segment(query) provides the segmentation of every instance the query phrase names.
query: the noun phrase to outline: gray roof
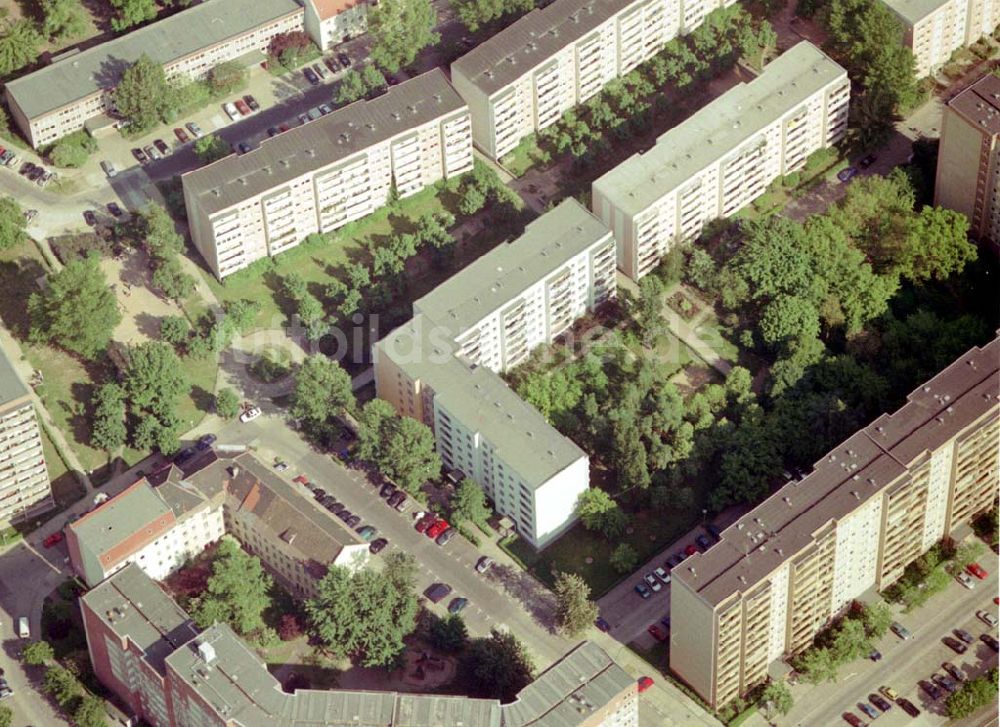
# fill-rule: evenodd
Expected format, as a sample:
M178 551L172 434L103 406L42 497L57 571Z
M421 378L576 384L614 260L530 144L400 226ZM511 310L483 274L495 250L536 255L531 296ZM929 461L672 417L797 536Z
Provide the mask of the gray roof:
M130 564L82 596L82 600L120 637L126 637L138 647L152 667L162 675L164 671L164 660L179 646L194 637L197 633L184 611L161 590L137 564Z
M548 669L518 694L516 701L503 706L504 727L572 727L580 724L627 690L636 690L636 681L611 659L609 655L593 642L584 641Z
M639 214L714 163L725 157L753 136L839 77L846 77L846 71L809 42L802 41L766 66L762 74L749 83L736 86L657 139L657 143L644 154L636 154L596 180L592 186L626 215Z
M955 112L976 128L980 133L994 136L1000 134L1000 78L993 74L989 73L955 96L948 104L948 108Z
M885 3L894 13L911 26L916 24L924 18L950 2L950 0L883 0Z
M28 391L15 370L12 363L8 357L6 352L0 347L0 406L24 397L28 395Z
M528 488L536 488L586 455L576 444L553 428L538 411L507 386L501 377L486 367L470 365L457 357L450 330L437 325L425 316L417 315L376 344L377 355L389 355L413 380L419 380L433 391L441 406L460 420L467 429L477 431L497 448L501 457L523 477Z
M708 603L717 606L736 594L750 591L810 544L816 531L861 507L870 497L881 497L887 486L907 474L907 467L925 453L934 450L998 406L1000 399L1000 337L983 347L972 349L907 397L907 403L893 414L884 414L846 440L821 459L804 479L789 483L721 533L721 540L703 553L692 556L672 572L673 578L681 581Z
M147 529L147 537L136 543L123 557L151 542L172 526L176 520L172 509L145 480L140 480L68 526L76 533L81 545L92 551L95 557L99 557L141 532L143 528ZM114 558L117 563L122 558Z
M611 231L574 199L569 198L552 210L529 223L520 237L509 244L502 244L463 269L414 303L414 314L422 313L437 324L452 329L453 339L478 323L487 315L501 308L563 265L569 260L603 239L611 237Z
M452 73L459 72L488 96L508 85L550 58L562 49L580 39L636 0L557 0L545 8L533 10L502 31L480 44L452 64Z
M440 69L435 69L390 88L386 93L372 100L357 101L330 114L262 142L257 149L242 155L233 155L182 176L185 190L207 214L213 214L314 171L333 165L377 144L461 109L466 106Z
M157 63L166 64L250 31L259 26L295 12L302 12L301 6L294 0L208 0L132 32L83 51L69 55L48 66L6 84L6 89L29 119L39 116L91 95L101 89L113 90L128 66L145 54Z

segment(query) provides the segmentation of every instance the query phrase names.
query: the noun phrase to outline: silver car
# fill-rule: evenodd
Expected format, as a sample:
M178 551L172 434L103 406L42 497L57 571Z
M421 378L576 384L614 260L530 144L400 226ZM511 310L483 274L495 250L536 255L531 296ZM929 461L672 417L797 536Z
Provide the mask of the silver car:
M116 176L117 172L113 164L109 161L105 160L100 163L100 165L103 170L109 178Z

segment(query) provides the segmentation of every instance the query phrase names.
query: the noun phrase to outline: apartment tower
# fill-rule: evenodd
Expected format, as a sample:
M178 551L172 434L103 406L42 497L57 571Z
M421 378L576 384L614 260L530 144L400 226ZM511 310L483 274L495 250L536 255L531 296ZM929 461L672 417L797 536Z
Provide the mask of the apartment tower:
M972 349L909 395L906 404L892 414L884 414L826 454L808 475L785 486L722 532L719 542L675 568L672 574L670 667L710 704L717 709L766 680L769 664L807 648L817 634L862 594L883 590L901 577L904 567L945 537L960 539L969 532L968 523L995 502L1000 464L1000 337L981 348Z
M233 155L181 176L192 239L213 272L220 279L264 257L273 256L298 245L309 234L331 232L384 206L393 192L406 198L437 182L464 173L472 168L472 143L468 109L439 68L394 86L374 100L361 100L261 143L257 149L242 155Z
M578 318L615 296L614 239L604 225L572 198L529 224L521 237L490 252L414 303L414 318L375 345L375 378L378 395L393 405L399 413L420 420L432 428L443 463L480 483L499 512L515 521L520 536L536 548L544 548L576 521L575 506L579 495L589 487L589 459L578 446L555 430L536 409L521 399L498 375L526 360L531 350L564 334Z
M733 214L764 192L772 180L801 169L811 153L838 143L846 133L850 87L846 71L809 42L803 41L770 63L754 81L738 85L659 138L649 151L635 155L593 182L592 210L612 229L618 244L618 268L637 281L653 269L676 241L695 239L708 221Z
M949 208L962 213L970 219L970 234L982 242L988 243L996 253L1000 250L1000 78L992 74L988 74L957 95L945 106L939 150L935 189L935 205Z

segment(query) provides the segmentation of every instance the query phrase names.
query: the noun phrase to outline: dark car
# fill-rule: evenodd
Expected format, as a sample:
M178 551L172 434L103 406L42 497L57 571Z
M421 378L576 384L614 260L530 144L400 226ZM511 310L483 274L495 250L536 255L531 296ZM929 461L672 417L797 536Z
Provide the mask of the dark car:
M181 465L195 457L197 453L196 449L189 447L180 451L174 458L174 464Z
M860 718L851 712L846 712L842 714L844 720L854 727L867 727L867 723L866 723Z
M933 700L938 700L943 694L940 688L932 682L928 680L920 680L918 683L921 689Z
M174 133L180 143L184 144L190 141L190 137L187 131L181 128L175 128Z
M135 159L141 164L146 164L149 160L149 158L144 151L140 148L133 148L131 151Z
M338 62L335 58L326 58L323 62L328 69L333 73L340 72L341 68Z
M303 69L303 74L308 82L312 85L319 85L321 79L311 68L307 67Z
M665 562L665 566L669 569L671 569L682 563L684 559L682 555L675 553L668 557Z
M380 552L388 545L388 541L384 538L379 538L371 542L369 547L370 553L374 554L378 554Z
M327 494L324 489L319 487L317 487L312 490L315 498L318 500Z
M238 152L241 154L245 154L251 151L252 147L248 143L244 142L239 142L237 145Z
M857 705L860 711L861 711L867 716L871 719L877 719L881 714L873 707L869 704L865 702L859 702Z
M280 130L276 127L269 127L267 130L267 134L269 137L273 137L281 133Z
M324 492L316 497L319 501L324 507L338 503L337 499L333 496Z
M666 616L660 620L660 624L669 631L671 627L671 620L669 616Z
M607 620L600 616L595 619L595 625L597 629L605 633L609 632L611 628L610 624Z
M960 655L965 653L968 647L965 644L958 640L949 636L945 636L942 640L944 644Z
M710 523L705 526L710 535L717 540L719 540L721 535L721 531L715 524Z
M878 662L883 658L882 653L877 650L873 650L867 657L874 662Z
M96 214L91 210L85 210L83 213L84 220L88 226L95 226L97 222Z
M346 523L352 516L353 518L353 513L345 508L345 509L337 513L338 517Z
M380 497L387 498L395 494L399 490L395 485L391 483L387 483L381 487L380 492Z
M668 636L658 625L654 624L655 625L650 625L647 629L648 633L656 640L662 642L667 640Z
M453 591L450 585L442 583L434 583L425 592L425 594L432 603L438 603L446 597Z
M921 713L919 709L908 699L901 697L896 700L897 705L905 711L910 717L918 717Z
M106 208L111 215L117 218L122 216L124 213L120 206L116 202L111 202L106 205Z
M952 662L943 662L942 667L952 678L959 682L965 681L966 677Z
M437 519L435 515L428 513L416 522L415 527L417 532L424 533Z
M950 693L957 691L958 685L954 680L947 676L939 674L935 674L931 676L934 683L941 687Z
M355 528L361 523L362 519L359 515L352 515L345 520L346 524L350 527Z
M406 495L404 492L397 490L390 495L387 499L387 504L395 508L400 503L406 499Z
M877 155L873 154L868 154L859 161L859 165L862 169L866 169L872 165L877 159Z
M996 638L989 634L984 633L980 637L981 641L991 648L995 652L1000 652L1000 643Z
M848 167L838 172L837 177L841 182L846 183L850 181L857 173L857 169L853 167Z
M155 139L153 144L158 151L165 156L171 155L170 149L163 139Z
M436 543L441 546L446 545L454 536L456 532L454 528L448 528L439 534L435 540Z
M644 582L640 582L634 586L634 590L644 599L648 599L652 596L652 592L649 588Z
M209 433L204 435L197 440L196 447L199 451L204 451L211 447L212 445L217 439L216 435Z
M468 599L461 597L459 597L452 600L449 605L448 608L449 613L454 614L458 614L468 606Z
M707 550L713 544L713 540L706 535L700 535L696 537L696 542L699 547Z
M248 94L243 97L243 100L250 109L254 112L258 111L260 108L260 106L256 99L252 95Z
M882 696L875 693L869 694L869 701L877 707L880 711L886 712L890 710L892 706L890 702Z
M343 67L346 68L350 67L352 63L351 59L344 53L338 53L337 57Z
M967 644L972 644L975 640L971 633L963 629L957 628L952 631L959 639Z

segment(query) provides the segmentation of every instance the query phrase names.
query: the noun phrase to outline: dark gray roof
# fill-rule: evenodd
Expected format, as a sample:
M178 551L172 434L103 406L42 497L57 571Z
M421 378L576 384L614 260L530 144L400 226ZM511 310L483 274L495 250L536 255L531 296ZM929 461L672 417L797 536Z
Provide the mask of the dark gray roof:
M334 164L372 146L465 107L465 103L452 87L440 69L435 69L390 88L385 94L369 101L357 101L328 115L262 142L257 149L242 155L233 155L182 176L185 191L196 199L202 210L209 214L225 209L311 172Z
M989 73L953 98L948 104L949 108L962 117L984 135L1000 135L1000 77Z
M557 0L545 8L534 10L478 46L452 64L452 72L459 72L488 96L508 85L547 60L568 45L583 37L620 11L632 4L635 0Z
M0 347L0 406L24 397L28 395L28 391L16 372L6 352Z
M122 36L80 52L69 55L51 65L7 83L6 89L29 119L42 115L86 97L101 89L114 89L126 68L144 54L160 64L166 64L250 31L259 26L295 12L302 12L301 6L294 0L207 0L186 10Z
M692 556L672 572L674 578L681 581L708 603L717 606L737 593L746 593L806 547L820 528L854 511L870 498L881 495L886 487L908 472L905 468L926 452L934 450L999 405L1000 398L1000 337L983 347L969 351L910 395L906 404L893 414L884 414L835 448L815 464L813 471L800 481L789 483L721 533L721 540L703 553Z

